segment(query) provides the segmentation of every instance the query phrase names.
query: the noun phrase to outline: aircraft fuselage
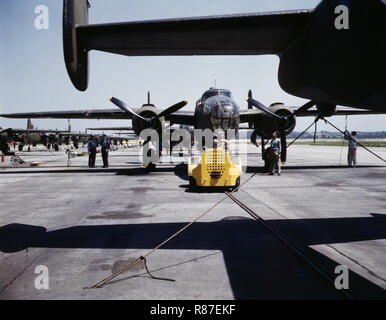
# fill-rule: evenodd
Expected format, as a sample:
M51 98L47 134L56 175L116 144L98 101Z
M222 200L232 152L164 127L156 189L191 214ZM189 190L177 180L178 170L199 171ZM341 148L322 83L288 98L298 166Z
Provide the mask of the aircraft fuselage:
M234 129L237 133L239 126L239 112L240 108L234 100L230 91L225 89L217 89L211 88L203 93L202 97L197 101L195 109L196 124L195 128L204 130L205 129L216 130L221 129L225 132L229 129Z

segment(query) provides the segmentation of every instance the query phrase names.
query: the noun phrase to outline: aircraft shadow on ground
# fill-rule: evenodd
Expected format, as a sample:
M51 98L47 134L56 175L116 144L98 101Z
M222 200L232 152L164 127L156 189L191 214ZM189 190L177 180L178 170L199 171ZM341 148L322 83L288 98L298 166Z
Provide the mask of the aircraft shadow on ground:
M326 281L320 277L278 240L271 235L261 224L252 219L239 217L229 218L214 222L198 222L165 245L162 249L201 250L222 250L226 268L235 299L338 299L343 297L332 285L326 285ZM0 227L0 251L7 253L18 252L27 248L61 248L110 249L151 249L185 225L185 223L152 223L146 224L99 225L76 226L47 232L46 227L20 224L10 224ZM338 263L308 247L309 245L343 243L386 238L386 214L373 214L369 217L349 218L266 220L267 223L290 239L300 239L303 249L332 275ZM360 298L386 298L385 290L350 270L350 289L360 294ZM178 279L178 270L173 270L173 277Z
M349 167L347 166L331 165L296 165L288 166L290 165L286 165L281 167L282 171L293 170L309 170L336 169L349 169ZM264 167L258 166L247 166L245 172L250 173L266 173L268 172ZM357 168L378 168L383 167L385 166L379 165L358 165Z
M93 174L101 172L102 173L114 173L117 175L126 175L131 176L152 174L142 166L136 167L124 168L120 167L98 168L91 169L86 167L78 168L61 166L59 167L55 167L43 169L33 169L28 167L28 171L24 168L20 168L16 171L17 168L6 168L8 169L12 169L12 171L0 171L0 175L5 174L24 174L57 173L88 173ZM187 168L187 164L180 164L173 166L157 167L155 171L157 173L162 173L173 172L182 179L188 181ZM347 166L319 165L313 166L288 166L282 167L282 171L291 170L300 170L331 169L347 169ZM246 166L243 171L247 173L265 173L267 172L263 166ZM380 168L384 166L372 165L367 166L357 166L357 168Z
M16 171L17 168L12 168L12 171L1 171L0 174L30 174L53 173L72 173L70 174L85 173L93 174L102 173L112 173L118 175L136 176L137 175L147 175L152 173L147 171L144 167L118 168L113 167L105 168L73 168L69 167L69 168L61 166L57 168L37 169L33 169L25 170L23 167ZM187 164L179 164L179 165L167 167L157 167L155 171L157 173L162 173L173 172L183 180L188 180L187 169Z

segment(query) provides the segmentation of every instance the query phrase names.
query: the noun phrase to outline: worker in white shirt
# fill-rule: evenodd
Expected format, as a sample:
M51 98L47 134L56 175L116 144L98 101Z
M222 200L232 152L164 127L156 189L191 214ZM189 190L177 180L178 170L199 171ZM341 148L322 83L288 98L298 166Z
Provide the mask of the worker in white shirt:
M349 141L348 152L347 160L348 162L348 166L351 167L356 167L357 165L357 159L356 155L357 147L357 133L354 131L351 132L351 135L346 129L344 138Z

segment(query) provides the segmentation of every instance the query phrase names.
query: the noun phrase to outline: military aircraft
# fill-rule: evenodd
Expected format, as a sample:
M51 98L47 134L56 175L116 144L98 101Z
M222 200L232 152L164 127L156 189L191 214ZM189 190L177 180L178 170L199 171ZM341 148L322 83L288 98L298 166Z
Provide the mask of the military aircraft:
M131 108L124 102L114 97L108 98L120 109L100 109L19 113L1 114L0 116L10 118L58 118L67 119L71 118L84 119L132 119L132 127L110 127L101 129L120 130L133 130L138 137L144 129L152 129L161 134L166 127L165 122L169 122L171 126L177 124L203 130L207 129L227 131L233 129L237 135L240 123L247 123L254 131L251 140L259 136L263 139L270 139L274 131L281 132L282 147L281 161L286 162L286 136L293 131L296 125L296 116L317 116L320 111L311 109L308 102L299 108L285 106L281 103L274 103L267 107L252 98L252 90L248 94L248 109L242 110L234 100L231 91L227 89L209 88L196 102L195 111L179 111L186 105L188 101L181 101L163 110L158 108L149 102L136 109ZM378 111L350 109L351 110L336 110L333 115L370 114L379 113ZM161 139L155 142L160 151L162 150L162 143ZM261 143L263 148L265 143Z
M64 0L63 13L63 41L65 62L69 76L76 88L83 91L88 87L88 51L96 50L129 56L228 55L252 55L273 54L279 56L280 60L278 78L281 88L288 93L303 98L311 100L322 116L332 115L337 105L368 109L382 112L386 112L386 14L386 0L353 1L349 0L322 0L314 9L214 16L97 24L88 25L88 16L89 4L87 0Z
M117 98L111 97L111 101L122 110L94 110L7 114L1 116L8 117L122 119L132 119L133 129L138 135L143 129L151 128L161 132L163 122L168 120L171 124L182 124L202 129L209 128L237 129L239 124L246 121L258 136L269 138L272 131L277 130L281 131L282 145L286 145L285 136L293 130L296 124L296 116L314 116L325 117L337 114L361 114L386 113L386 59L386 42L384 36L386 29L386 5L384 0L354 1L322 0L315 9L264 13L252 13L232 15L114 23L88 25L89 2L85 0L63 0L63 43L65 64L70 78L76 88L83 91L88 87L88 51L95 50L132 56L179 55L249 55L274 54L280 57L278 77L282 89L291 94L311 100L299 108L289 108L278 102L267 107L248 94L248 110L242 112L232 98L229 90L216 89L205 92L198 102L194 113L179 111L188 102L182 101L164 110L160 110L150 103L134 110ZM337 105L368 110L341 111L336 109ZM340 18L349 21L348 26L336 23ZM283 150L282 159L286 158L287 151Z
M9 142L18 143L18 150L22 152L24 145L29 145L28 149L30 150L30 145L36 146L39 142L48 148L52 145L57 146L60 139L58 135L64 131L58 130L45 130L35 129L30 119L27 119L27 129L7 128L0 128L0 148L4 155L7 155L9 152Z

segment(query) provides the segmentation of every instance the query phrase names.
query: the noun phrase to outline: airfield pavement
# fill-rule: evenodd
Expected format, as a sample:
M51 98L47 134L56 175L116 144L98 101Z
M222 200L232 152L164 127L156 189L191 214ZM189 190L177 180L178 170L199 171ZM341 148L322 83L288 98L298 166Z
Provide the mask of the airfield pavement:
M87 155L71 158L71 164L68 168L65 151L51 152L38 147L29 152L19 152L20 157L28 163L16 168L9 165L9 155L0 166L0 299L275 299L344 299L342 293L329 283L228 197L205 216L164 246L147 257L147 265L154 276L172 278L175 282L152 279L147 273L142 262L117 277L100 289L86 289L126 264L143 255L224 197L223 191L205 192L191 192L185 166L180 159L173 164L163 163L151 174L141 167L138 148L124 149L110 152L110 168L102 169L101 154L97 154L97 169L87 168ZM260 150L248 143L240 151L245 170L241 182L246 181L254 172L258 173L233 194L263 218L268 225L278 231L304 252L332 277L338 277L334 272L336 265L346 265L349 271L349 290L359 299L386 298L386 168L384 163L362 149L358 149L358 168L346 168L347 149L338 147L294 145L288 149L288 159L281 176L269 176L261 171L262 163ZM46 161L44 165L36 167L27 166L30 161ZM371 148L385 159L386 148Z

